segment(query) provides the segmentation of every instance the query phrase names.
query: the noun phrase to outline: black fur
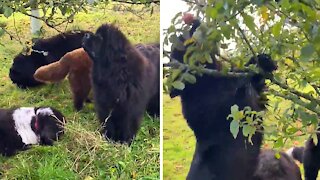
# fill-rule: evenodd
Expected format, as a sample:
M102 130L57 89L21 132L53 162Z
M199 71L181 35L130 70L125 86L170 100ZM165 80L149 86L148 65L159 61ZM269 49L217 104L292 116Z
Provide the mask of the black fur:
M312 138L309 138L306 143L304 152L303 153L303 163L305 176L305 180L316 180L318 175L318 172L320 168L320 147L319 142L316 146ZM320 136L318 133L317 136L318 140L320 137Z
M292 152L292 157L299 161L303 163L304 168L304 172L305 180L316 180L318 175L318 172L320 168L320 147L319 143L316 145L311 137L306 141L305 146L306 147L294 147L293 151ZM318 140L320 137L320 136L318 133L317 136Z
M20 108L16 108L12 109L0 109L0 154L6 156L11 156L15 154L19 151L28 149L31 144L25 144L22 140L21 136L18 133L16 129L15 124L13 117L13 113ZM53 108L50 109L54 112L54 116L42 114L34 115L29 125L38 138L37 144L44 145L53 145L53 142L57 140L63 133L63 126L65 122L64 117L61 112ZM33 108L35 114L38 109L47 107L40 107L38 108ZM59 121L56 119L58 117Z
M259 162L256 170L255 175L256 180L301 180L301 175L299 167L297 165L292 158L287 155L286 153L282 152L280 152L280 159L276 158L276 152L272 150L265 150L260 153L259 158Z
M12 68L11 66L9 75L13 83L15 83L18 87L22 88L33 87L43 84L44 83L39 82L34 79L33 75L37 68L42 67L40 66L46 65L59 60L64 54L68 52L81 47L82 42L82 38L85 33L90 33L87 31L72 31L61 34L48 38L37 40L32 48L33 49L39 51L44 51L49 53L46 57L44 54L32 51L30 55L24 55L21 53L16 56L13 61Z
M294 159L300 161L298 162L303 163L303 156L305 148L303 147L294 147L290 150L291 152L288 151L287 153L291 153L288 155L290 156Z
M159 81L157 72L160 72L155 65L141 54L127 39L124 34L113 25L106 24L99 27L94 35L85 35L83 42L83 46L93 61L92 78L95 103L95 108L99 118L104 127L104 134L106 138L123 143L130 143L136 134L138 129L147 105L152 97L158 92ZM106 120L107 116L110 118Z
M140 44L135 45L135 46L139 52L140 51L148 60L150 60L156 68L157 72L156 73L157 77L156 78L158 81L153 90L151 91L155 92L153 96L150 100L147 107L147 111L150 115L159 117L160 115L160 45L158 44L152 44L148 45Z
M261 95L262 91L257 91L258 87L262 90L264 86L264 79L252 78L256 76L240 77L215 77L204 75L197 78L197 84L186 84L185 88L181 91L174 90L170 97L181 95L182 110L184 116L197 139L196 148L193 159L187 179L193 180L197 179L208 180L250 180L254 178L253 176L258 162L258 158L260 151L260 146L262 142L262 133L256 132L252 139L253 145L247 142L245 137L240 132L235 140L230 132L230 121L227 121L227 117L230 113L230 107L236 103L242 110L245 106L249 106L256 111L260 111L265 109L264 104L260 104ZM180 50L173 49L172 56L181 62L184 52ZM218 70L219 64L215 61L209 68L215 67ZM194 26L199 26L199 23L193 23ZM260 77L260 73L255 75Z
M306 142L305 147L296 147L293 149L292 156L297 160L303 163L304 168L304 172L305 180L316 180L318 175L318 172L320 168L320 149L319 142L316 146L312 138L309 138ZM318 133L317 137L320 138L319 134Z
M251 64L257 65L257 68L258 66L260 72L256 74L252 77L252 83L257 92L261 92L265 86L265 75L267 74L271 74L275 69L276 71L277 67L275 60L274 62L270 56L271 55L265 54L260 54L257 56L257 60L253 57L250 59L248 63L246 63L246 66L248 66Z

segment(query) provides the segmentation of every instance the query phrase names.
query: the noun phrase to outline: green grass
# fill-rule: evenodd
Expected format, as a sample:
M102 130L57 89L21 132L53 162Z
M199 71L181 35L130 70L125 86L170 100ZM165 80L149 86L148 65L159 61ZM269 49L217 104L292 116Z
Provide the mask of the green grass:
M61 110L66 117L67 121L65 134L60 141L49 147L41 146L35 146L29 150L20 153L15 156L9 158L0 156L0 179L88 179L159 179L160 173L159 147L160 139L159 135L160 129L159 120L150 118L146 115L139 131L133 143L130 147L123 145L108 142L102 138L99 132L99 124L95 113L93 104L86 104L83 110L79 112L74 112L69 86L67 80L58 84L42 86L28 90L21 90L11 83L8 74L14 56L22 50L22 45L6 36L1 37L0 54L0 108L6 108L24 106L51 106ZM115 23L127 36L134 43L146 43L159 41L159 10L157 9L153 15L147 14L141 18L131 13L119 12L113 12L109 6L106 10L102 9L90 9L89 14L81 13L76 16L74 23L68 25L67 29L82 29L94 31L100 25L104 23ZM15 19L19 35L23 42L30 40L31 36L29 29L29 18L22 15L16 14ZM13 18L8 19L1 17L0 22L7 22L7 28L14 33ZM45 27L47 37L58 33L55 30ZM65 27L59 27L62 31Z
M194 135L192 131L188 126L182 115L181 110L181 105L179 97L170 100L170 97L164 94L163 103L163 113L164 111L163 120L163 167L163 175L164 179L168 180L181 179L185 179L191 163L194 150L195 146L195 139Z

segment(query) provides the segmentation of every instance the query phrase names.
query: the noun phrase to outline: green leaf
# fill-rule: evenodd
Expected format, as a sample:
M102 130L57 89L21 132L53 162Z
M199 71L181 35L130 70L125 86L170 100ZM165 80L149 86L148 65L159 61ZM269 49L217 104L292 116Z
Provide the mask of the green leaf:
M172 33L176 31L176 29L174 25L172 25L168 28L167 32L168 34Z
M212 17L210 18L215 19L216 18L218 14L218 10L216 8L212 7L208 7L207 9L207 13L206 14L210 16L208 17Z
M251 126L247 125L244 125L242 131L243 131L243 135L246 137L248 137L249 133L250 135L251 130Z
M255 28L256 26L254 22L254 18L251 16L244 13L243 12L242 16L244 20L244 22L249 29L253 34L256 34L256 30Z
M231 34L233 30L231 25L225 25L221 27L221 31L224 36L226 39L230 39L231 35Z
M283 140L283 139L281 136L279 139L278 138L274 144L274 147L277 148L282 147L284 145Z
M313 45L312 44L308 44L301 49L300 59L306 61L310 59L315 51L315 49Z
M0 29L0 37L4 35L5 31L1 28Z
M185 84L183 82L179 81L174 81L172 84L172 85L175 89L182 90L185 88Z
M206 62L211 63L213 63L213 60L209 53L206 53L205 56Z
M283 74L278 73L274 73L274 79L278 82L282 82L282 80L281 75Z
M183 76L184 80L185 80L190 83L192 84L196 83L196 77L193 75L189 73L185 73Z
M281 155L278 151L276 154L275 152L275 157L276 159L280 159L281 157Z
M239 108L238 105L234 104L236 105L231 106L231 114L236 114L234 113L239 112Z
M172 80L173 81L177 79L177 76L178 78L181 72L181 70L179 69L172 69L170 76L170 77Z
M281 20L280 22L276 23L272 28L272 33L276 38L279 37L282 27L282 23L283 24Z
M4 16L8 18L9 17L11 16L13 12L14 12L12 8L8 7L4 7L4 13L3 11Z
M315 145L319 144L318 143L318 141L317 134L315 133L311 135L311 137Z
M237 136L239 132L239 121L233 120L230 124L230 131L232 134L234 138L234 140Z
M291 7L290 6L290 4L289 0L281 0L280 3L281 3L281 7L286 9L287 8Z
M233 105L231 108L231 116L233 119L234 120L240 121L240 120L244 118L244 116L243 111L239 111L239 109L238 105Z

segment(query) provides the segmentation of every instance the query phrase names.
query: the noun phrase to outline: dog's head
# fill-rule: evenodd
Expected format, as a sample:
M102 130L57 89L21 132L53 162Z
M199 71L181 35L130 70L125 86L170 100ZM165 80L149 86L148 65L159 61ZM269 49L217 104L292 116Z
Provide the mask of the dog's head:
M54 141L58 140L63 133L64 135L64 126L66 121L62 113L55 109L50 107L40 107L35 110L36 115L32 121L32 127L39 136L40 138L40 144L43 145L52 145Z
M23 88L36 86L41 84L41 83L33 79L33 75L37 68L38 68L43 65L44 60L44 57L38 54L34 53L30 54L32 55L26 55L20 54L15 57L11 68L10 69L9 75L13 83L17 84L18 87Z
M83 41L82 45L85 51L89 54L90 58L92 58L94 61L97 58L99 58L100 51L102 50L103 39L101 35L96 35L92 33L86 33L83 38Z

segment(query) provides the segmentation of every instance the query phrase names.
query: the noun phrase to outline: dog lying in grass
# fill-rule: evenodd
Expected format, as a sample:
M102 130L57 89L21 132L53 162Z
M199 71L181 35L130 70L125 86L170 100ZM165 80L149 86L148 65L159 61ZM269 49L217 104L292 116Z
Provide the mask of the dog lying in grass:
M35 80L33 77L34 72L41 66L49 64L58 60L66 53L76 49L81 48L82 38L86 33L91 33L88 31L68 31L68 32L57 34L59 35L54 36L44 39L38 39L32 47L33 51L29 55L25 55L22 53L20 53L14 58L13 63L10 69L9 76L13 83L17 85L20 88L26 88L38 86L44 83Z
M67 53L58 61L38 68L34 74L34 78L38 81L43 82L57 82L62 81L68 74L68 78L70 85L71 91L73 95L74 106L77 111L81 110L84 102L87 98L91 88L90 74L91 74L92 61L88 55L83 48L80 48Z
M60 136L64 133L64 129L65 119L61 112L53 108L49 107L20 107L22 108L8 109L0 109L0 154L4 156L11 156L15 154L19 151L28 149L32 145L38 144L43 145L53 145L53 142L59 139Z

